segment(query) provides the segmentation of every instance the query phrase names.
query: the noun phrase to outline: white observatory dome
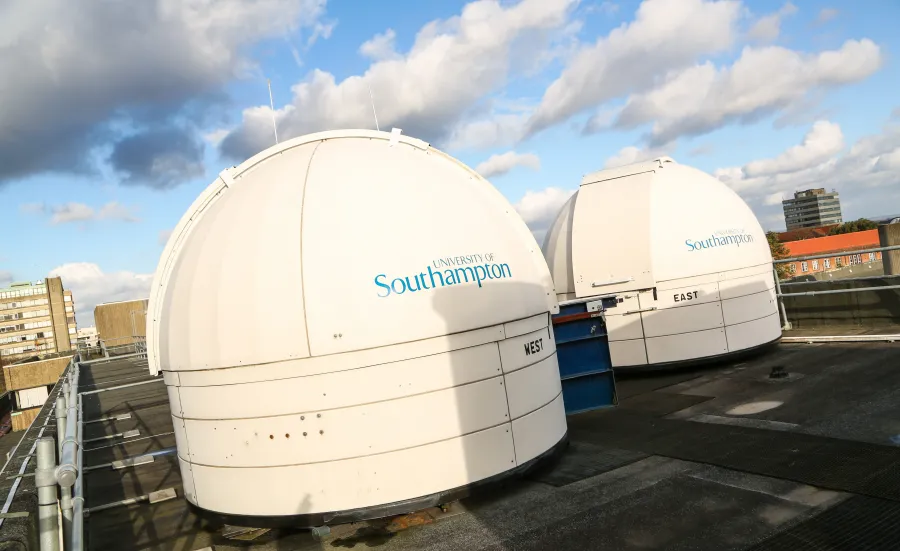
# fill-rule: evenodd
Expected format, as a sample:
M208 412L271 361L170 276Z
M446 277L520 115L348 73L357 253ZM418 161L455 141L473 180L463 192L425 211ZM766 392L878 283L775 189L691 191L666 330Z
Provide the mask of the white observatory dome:
M595 172L584 177L579 189L562 208L545 239L543 248L561 304L588 302L589 310L603 310L613 368L655 366L713 358L766 345L781 338L771 255L765 233L751 210L737 194L711 175L666 158ZM598 298L616 296L616 301L607 300L605 310Z
M470 168L421 141L393 133L357 130L314 134L283 142L222 173L191 206L170 237L155 275L149 306L148 357L152 373L162 372L169 392L185 495L197 508L261 526L264 518L308 526L410 511L455 499L473 487L523 470L564 442L566 425L550 315L559 310L549 271L532 234L502 195Z

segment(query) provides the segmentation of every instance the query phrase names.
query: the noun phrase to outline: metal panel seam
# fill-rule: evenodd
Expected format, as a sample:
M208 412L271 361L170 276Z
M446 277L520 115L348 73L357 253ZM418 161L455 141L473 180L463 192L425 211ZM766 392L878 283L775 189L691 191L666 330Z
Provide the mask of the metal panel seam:
M304 280L303 254L304 224L305 220L304 211L306 204L305 198L309 180L308 179L310 171L318 149L325 140L321 140L316 145L309 159L304 177L303 186L300 209L300 240L298 253L300 258L300 280L299 282L303 299L303 306L304 330L307 346L307 357L312 357L312 351L310 343L309 334L307 309L306 288Z
M517 417L512 420L517 420L536 412L542 409L552 403L563 394L561 389L560 392L553 397L552 399L540 406L528 412Z
M173 416L183 420L200 421L215 421L238 420L264 419L333 411L358 407L405 399L463 387L503 377L504 375L500 374L457 385L407 395L399 397L390 398L362 403L355 403L351 405L321 409L296 411L298 412L255 416L243 416L235 418L218 418L212 419L188 417L178 417L173 414Z
M378 456L410 450L429 446L440 443L463 438L472 435L492 430L505 425L510 425L510 421L505 421L500 423L481 429L429 442L392 450L373 453L365 455L360 455L337 459L330 459L318 461L301 463L259 466L232 466L210 465L201 463L189 462L190 464L208 468L225 469L256 469L279 468L293 467L331 463L342 461L348 461Z
M499 349L499 340L496 344L502 377L502 383L504 387L504 394L506 402L507 416L507 424L509 424L508 430L511 436L513 447L514 462L518 466L518 461L515 442L515 435L511 425L512 417L509 403L508 386L506 383L506 374L503 370L503 362L502 353Z

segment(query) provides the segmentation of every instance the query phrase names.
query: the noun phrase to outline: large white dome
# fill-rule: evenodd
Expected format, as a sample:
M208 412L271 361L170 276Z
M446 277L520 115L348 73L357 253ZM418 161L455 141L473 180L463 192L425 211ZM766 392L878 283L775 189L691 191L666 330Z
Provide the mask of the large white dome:
M420 141L392 133L357 130L309 135L279 144L226 171L195 201L174 231L161 257L150 297L148 347L151 372L162 372L169 390L186 498L203 509L230 515L267 516L306 515L313 524L340 512L366 510L464 487L528 464L562 440L566 429L549 313L559 311L552 280L535 239L507 201L485 180L463 164Z
M579 189L562 208L545 239L543 249L561 301L577 301L594 297L615 295L623 300L605 312L613 367L627 367L660 364L713 357L766 344L781 337L772 266L772 259L765 233L749 207L734 191L712 176L666 157L655 160L592 173L585 176Z

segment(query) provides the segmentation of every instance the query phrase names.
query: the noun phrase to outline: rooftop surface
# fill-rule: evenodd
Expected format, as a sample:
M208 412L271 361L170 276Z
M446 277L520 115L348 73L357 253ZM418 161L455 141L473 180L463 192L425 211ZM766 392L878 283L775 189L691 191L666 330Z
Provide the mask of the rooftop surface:
M570 446L560 459L489 495L464 500L443 513L438 509L390 523L386 520L333 527L331 535L319 542L306 531L271 530L250 541L226 539L219 528L200 521L189 511L183 498L165 384L148 376L145 361L129 358L82 367L84 420L129 415L125 418L86 424L84 437L85 441L86 507L94 508L174 487L177 497L151 504L146 501L94 511L85 519L89 549L262 550L363 548L456 550L465 549L758 550L893 549L900 532L900 402L900 345L885 343L782 344L769 353L751 359L697 370L618 378L619 407L568 417ZM158 452L153 462L117 470L108 465L115 460ZM772 367L784 367L787 377L769 378ZM23 440L28 448L35 438L30 430ZM134 430L140 433L127 439L115 435ZM10 466L17 472L21 463L14 457ZM5 497L10 482L5 480L0 495ZM30 491L26 477L19 492ZM31 430L42 426L44 411ZM402 530L399 525L424 523Z

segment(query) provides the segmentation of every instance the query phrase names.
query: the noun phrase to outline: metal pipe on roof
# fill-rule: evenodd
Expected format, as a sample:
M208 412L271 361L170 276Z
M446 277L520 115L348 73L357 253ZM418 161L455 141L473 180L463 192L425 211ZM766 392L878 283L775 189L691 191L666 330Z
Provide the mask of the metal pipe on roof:
M84 514L83 509L84 505L83 490L83 448L79 445L77 455L77 467L78 471L74 486L73 507L73 519L71 537L68 543L68 551L82 551L83 547L83 522ZM78 421L77 436L78 442L80 443L83 436L83 424L81 423L82 413L82 406L81 397L78 395L77 400Z
M848 293L870 291L878 291L896 289L900 289L900 285L891 285L887 286L868 287L860 288L842 289L791 293L777 293L777 297L804 296L808 296L830 294Z
M80 365L76 360L70 373L71 378L65 436L63 443L59 466L57 470L57 478L62 488L70 488L74 485L78 472L76 461L76 452L79 447L77 440L78 412L78 385L80 369Z
M58 395L56 401L56 408L57 436L58 452L61 458L62 452L63 437L65 433L66 427L67 412L66 407L66 401L64 396Z
M38 490L38 518L40 546L40 551L59 551L59 524L57 502L56 478L54 472L55 466L56 447L52 437L42 437L36 442L37 466L35 474L35 484Z

